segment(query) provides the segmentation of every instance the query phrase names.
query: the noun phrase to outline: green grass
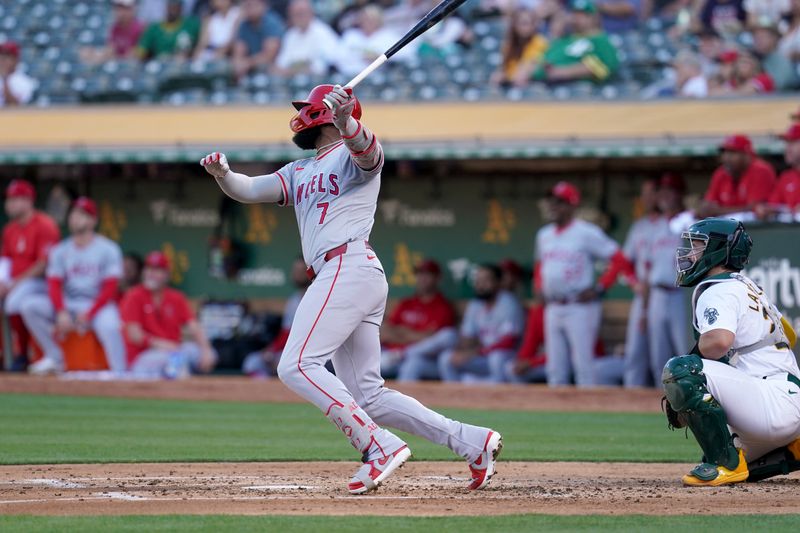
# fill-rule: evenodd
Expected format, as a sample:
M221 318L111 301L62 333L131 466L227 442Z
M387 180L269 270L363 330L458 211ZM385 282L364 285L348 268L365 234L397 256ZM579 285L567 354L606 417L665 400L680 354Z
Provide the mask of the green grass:
M356 460L354 452L346 441L315 407L303 404L269 404L77 397L0 394L0 464L122 462ZM473 424L490 426L503 433L505 446L503 456L505 460L573 461L690 462L697 459L700 451L693 439L685 439L683 433L667 431L664 416L655 414L583 413L549 413L442 409L445 415ZM456 459L450 451L418 438L401 434L408 439L416 460L439 460Z
M432 532L483 533L491 531L515 532L530 531L624 531L648 532L673 531L680 527L682 531L707 531L725 524L734 525L738 531L791 531L796 529L800 515L763 515L645 516L641 515L613 516L586 515L580 516L532 515L516 515L492 517L399 517L259 516L225 516L215 515L193 516L178 515L164 516L100 516L94 517L0 516L0 530L7 531L49 532L56 531L104 532L109 531L177 531L218 533L222 531L281 531L286 533L296 531L354 532L359 533L374 529L382 533L405 532ZM370 523L379 527L366 528Z

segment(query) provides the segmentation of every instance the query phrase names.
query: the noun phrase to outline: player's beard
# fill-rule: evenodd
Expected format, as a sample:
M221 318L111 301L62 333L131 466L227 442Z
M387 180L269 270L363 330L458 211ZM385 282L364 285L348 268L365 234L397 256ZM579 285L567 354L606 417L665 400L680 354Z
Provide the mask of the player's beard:
M321 126L317 126L295 133L292 140L301 150L309 150L316 149L316 144L321 132Z

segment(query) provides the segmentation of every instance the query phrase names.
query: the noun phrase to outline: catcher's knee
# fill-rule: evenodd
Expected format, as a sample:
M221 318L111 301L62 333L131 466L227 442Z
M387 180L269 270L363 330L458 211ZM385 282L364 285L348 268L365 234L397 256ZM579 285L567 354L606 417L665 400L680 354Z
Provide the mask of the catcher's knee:
M666 398L675 411L680 412L696 409L703 404L704 398L709 392L706 386L706 378L703 372L703 366L702 357L692 354L673 357L668 360L662 372L662 382Z

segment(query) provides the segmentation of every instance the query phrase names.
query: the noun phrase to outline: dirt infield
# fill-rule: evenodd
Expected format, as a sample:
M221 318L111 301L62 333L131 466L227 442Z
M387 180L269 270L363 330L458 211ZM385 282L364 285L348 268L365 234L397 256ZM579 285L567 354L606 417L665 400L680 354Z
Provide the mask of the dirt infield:
M713 489L688 489L680 486L679 478L691 465L611 463L543 463L501 462L490 489L476 493L466 492L467 468L462 462L410 462L373 496L349 496L345 486L358 464L348 462L53 465L0 466L0 514L90 515L101 514L254 514L391 515L415 516L511 514L522 513L586 514L796 513L800 508L800 473L759 483ZM433 406L561 411L659 412L660 392L648 390L626 391L621 389L553 390L538 386L470 387L425 383L396 387ZM110 382L0 375L0 392L95 396L264 402L294 402L302 401L275 380L255 381L243 378L206 378L177 382Z
M435 383L402 384L390 382L388 385L416 398L425 404L438 407L546 411L659 412L661 391L647 389L629 390L614 388L576 389L571 388L550 389L543 385L516 386L512 385L485 386ZM211 377L195 378L183 381L87 381L50 377L37 377L15 374L0 374L0 393L19 393L194 400L295 403L304 401L275 379L257 380L240 377Z
M0 514L72 514L76 515L117 514L302 514L331 515L400 515L409 516L510 514L523 513L584 514L691 514L712 512L716 514L755 513L776 514L797 512L800 507L800 474L756 484L707 489L689 489L679 486L678 477L689 465L605 463L499 463L499 472L488 489L475 494L465 491L467 469L463 463L410 462L372 496L350 496L344 487L357 465L349 463L110 464L102 465L15 466L0 468Z

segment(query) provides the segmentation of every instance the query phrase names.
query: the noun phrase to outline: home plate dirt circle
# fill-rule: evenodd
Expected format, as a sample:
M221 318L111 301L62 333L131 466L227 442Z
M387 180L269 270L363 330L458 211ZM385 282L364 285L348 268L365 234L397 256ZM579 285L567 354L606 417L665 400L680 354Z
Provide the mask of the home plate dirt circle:
M345 487L357 464L341 462L59 465L25 465L0 467L0 514L96 515L137 514L246 514L399 515L410 516L511 514L528 513L583 514L676 514L793 513L800 507L800 473L763 482L717 488L685 489L678 479L692 465L613 463L529 463L500 461L496 477L486 491L466 492L467 470L462 462L410 462L372 496L350 496Z

